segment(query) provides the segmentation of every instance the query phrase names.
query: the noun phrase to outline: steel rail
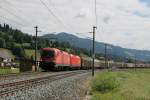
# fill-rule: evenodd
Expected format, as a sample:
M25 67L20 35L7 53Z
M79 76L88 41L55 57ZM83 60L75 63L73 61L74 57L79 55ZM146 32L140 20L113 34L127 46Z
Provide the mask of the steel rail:
M82 73L86 71L80 71L76 72L78 71L74 72L60 73L59 74L46 76L47 77L42 77L31 79L26 80L22 81L15 82L11 83L3 84L0 85L0 97L6 97L4 96L14 95L16 92L21 91L27 90L33 87L34 87L45 84L48 82L51 82L62 79L73 76L79 74L80 74Z

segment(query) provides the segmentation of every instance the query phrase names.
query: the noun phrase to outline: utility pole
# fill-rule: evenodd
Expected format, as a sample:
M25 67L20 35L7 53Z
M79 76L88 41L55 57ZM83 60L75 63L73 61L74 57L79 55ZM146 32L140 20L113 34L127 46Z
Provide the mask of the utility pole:
M105 66L108 70L107 61L107 44L105 42Z
M135 71L136 69L136 61L137 63L136 58L136 54L135 57Z
M35 26L36 33L35 38L35 71L37 71L38 70L37 65L37 38L38 30L38 26Z
M94 67L95 55L95 31L97 27L95 26L93 26L93 47L92 54L93 52L92 59L93 57L92 66L92 76L94 76Z

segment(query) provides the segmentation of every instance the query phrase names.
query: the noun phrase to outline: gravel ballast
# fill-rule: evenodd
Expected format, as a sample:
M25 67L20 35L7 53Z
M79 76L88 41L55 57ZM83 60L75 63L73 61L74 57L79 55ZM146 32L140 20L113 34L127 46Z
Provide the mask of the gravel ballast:
M16 93L11 96L3 97L0 100L82 100L88 90L88 88L86 84L86 82L90 76L92 74L90 73L84 73L82 74L81 74L70 77L64 79L58 80L51 82L47 82L41 85L35 86L32 87L32 88L25 90L16 92Z

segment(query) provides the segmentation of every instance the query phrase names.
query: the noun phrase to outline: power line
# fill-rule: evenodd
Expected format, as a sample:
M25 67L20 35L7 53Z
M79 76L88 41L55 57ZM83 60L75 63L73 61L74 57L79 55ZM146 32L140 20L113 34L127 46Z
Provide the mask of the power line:
M23 23L31 24L31 21L27 20L28 19L28 16L26 16L24 15L26 18L20 16L15 14L14 12L18 13L18 12L21 12L21 10L17 8L16 8L16 6L13 5L13 4L8 1L8 0L3 0L7 4L11 5L9 6L10 9L11 9L11 11L9 9L7 9L9 7L5 8L0 5L0 8L2 8L2 10L6 11L8 13L11 15L17 18L17 19L20 19L21 22L23 22ZM34 21L35 24L36 22L34 20L31 20ZM10 6L13 6L10 8ZM13 10L12 10L13 7ZM33 23L33 22L32 23Z
M90 32L86 32L82 33L77 32L74 34L82 36L85 38L92 40L93 38L90 37L85 35L86 34Z
M2 0L8 4L13 5L11 3L6 0Z
M56 7L52 4L52 0L47 0L50 4L53 9L55 9L55 12L58 11ZM64 28L65 27L67 26L58 18L54 12L50 9L51 11L55 16L54 17L56 16L58 20L59 20L62 25L63 23ZM57 14L58 16L58 13ZM69 24L69 26L70 26L70 25Z
M54 18L66 28L68 28L66 26L55 14L46 4L46 3L41 0L40 1L47 9Z
M67 25L63 23L63 21L59 19L53 11L41 0L40 0L41 2L48 10L53 16L54 17L60 22L58 23L61 23L64 27L65 28L68 30L69 27L69 31L71 28L73 31L73 29L70 24L67 23ZM52 4L52 0L48 0L48 1L51 5L52 8L55 9L55 12L58 11L56 7L53 5ZM75 34L79 32L76 32L74 31ZM80 34L80 36L81 36L81 35Z
M15 14L9 10L1 6L0 7L0 8L8 13L13 16L20 20L20 21L24 23L25 22L29 23L29 22L24 20L22 17Z
M56 10L56 7L53 5L52 4L52 0L48 0L49 2L55 10Z
M95 22L96 26L98 26L98 22L97 9L97 0L95 0L94 4L95 2L94 6L95 4L95 10L94 8L95 12Z
M56 18L59 23L61 23L66 29L66 26L56 15L46 4L46 3L41 0L40 0L43 5L45 6L52 16ZM81 36L81 33L77 32L73 32L76 34ZM98 16L97 15L96 12L97 14L96 7L96 6L95 7L95 15ZM57 10L55 6L53 4L52 7L56 10ZM85 38L92 39L90 37L84 36ZM51 5L52 3L52 1L50 0L48 0ZM97 18L96 16L96 24L97 22ZM71 24L70 26L69 24L68 26L71 27L72 30ZM95 6L96 4L96 0L95 2ZM88 32L87 31L87 33L88 33Z
M25 26L21 23L18 23L18 22L5 17L1 16L0 17L1 18L5 20L10 21L14 23L18 24L22 26Z
M18 16L6 9L1 6L0 7L0 8L12 15L17 18L20 17Z

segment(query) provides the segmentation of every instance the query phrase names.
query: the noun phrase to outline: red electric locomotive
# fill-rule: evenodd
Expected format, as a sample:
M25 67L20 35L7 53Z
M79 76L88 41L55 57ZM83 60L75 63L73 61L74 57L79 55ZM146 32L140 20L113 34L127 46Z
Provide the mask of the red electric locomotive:
M52 70L57 69L72 68L77 68L81 67L81 60L79 56L76 56L68 53L64 51L62 51L56 48L44 48L40 51L42 51L41 56L41 58L40 67L45 70Z

